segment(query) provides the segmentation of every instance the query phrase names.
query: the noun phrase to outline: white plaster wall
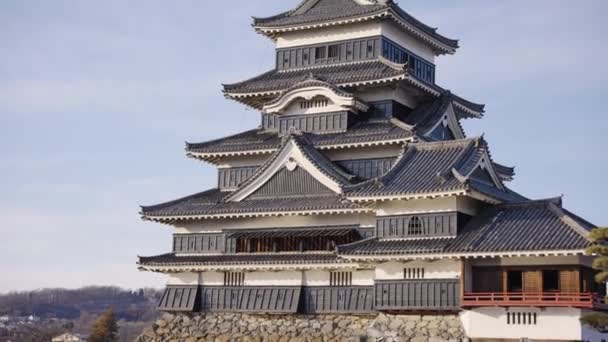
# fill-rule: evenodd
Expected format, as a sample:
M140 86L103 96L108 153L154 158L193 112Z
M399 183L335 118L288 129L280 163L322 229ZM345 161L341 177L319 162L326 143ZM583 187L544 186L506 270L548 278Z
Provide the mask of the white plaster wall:
M205 271L207 272L202 272L201 277L201 285L210 286L223 286L224 284L224 274L223 272L211 271Z
M382 280L397 280L404 279L403 268L424 268L424 279L457 279L460 277L461 269L461 265L460 260L442 259L443 260L432 261L423 261L401 262L394 261L383 263L376 265L375 274L375 279Z
M422 213L433 213L442 212L459 211L471 215L475 215L477 204L475 200L465 197L460 196L458 197L453 196L451 197L446 197L431 199L401 200L386 202L380 202L377 206L377 216L383 216L402 215Z
M319 270L309 270L304 272L303 279L303 286L329 286L329 271Z
M285 48L297 46L317 44L329 42L377 36L381 35L381 25L377 22L366 22L364 23L358 23L347 25L335 26L317 29L283 33L276 39L276 48Z
M311 101L322 100L328 100L328 106L323 106L307 108L301 108L300 104L304 101L303 98L294 101L285 108L280 115L296 115L313 114L324 113L337 112L342 111L350 109L345 107L344 107L333 102L328 98L324 96L320 95L312 98Z
M230 156L222 157L218 163L218 168L239 167L254 166L258 166L263 164L271 155L269 152L265 154L252 155L242 156Z
M460 317L467 336L476 339L518 339L520 338L562 340L566 341L573 340L580 340L582 335L582 329L579 319L581 315L581 310L572 308L548 308L544 309L532 308L478 308L473 310L465 310L460 313ZM536 312L537 316L537 325L507 325L507 310L510 312Z
M304 286L330 286L330 272L322 270L310 270L304 272L303 283ZM352 286L373 286L375 274L374 270L352 270L353 275L352 280ZM350 271L348 270L339 270L342 271Z
M352 285L355 286L374 286L375 272L374 270L362 270L360 271L353 271Z
M295 227L309 227L327 225L350 225L375 226L375 218L373 214L342 214L340 215L324 215L302 216L273 217L226 219L201 220L178 222L175 227L176 233L192 233L213 232L232 229L267 228L278 227L284 228Z
M199 285L199 272L185 272L181 273L170 273L167 281L167 285Z
M435 53L429 46L413 36L405 32L394 23L390 21L385 21L381 23L381 29L382 35L388 38L398 44L406 48L421 57L432 63L435 61Z
M245 286L300 286L302 283L302 272L294 271L270 272L245 272Z

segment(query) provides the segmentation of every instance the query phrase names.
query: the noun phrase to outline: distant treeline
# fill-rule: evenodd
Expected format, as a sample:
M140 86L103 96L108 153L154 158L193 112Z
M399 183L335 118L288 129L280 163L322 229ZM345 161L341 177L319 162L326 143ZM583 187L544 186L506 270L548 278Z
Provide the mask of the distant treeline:
M77 319L82 313L97 314L112 306L118 319L124 319L128 321L143 321L150 314L154 314L154 306L161 294L158 290L149 288L132 291L110 286L92 286L74 290L64 289L45 289L32 291L16 292L0 295L0 315L21 316L27 316L31 315L43 318Z

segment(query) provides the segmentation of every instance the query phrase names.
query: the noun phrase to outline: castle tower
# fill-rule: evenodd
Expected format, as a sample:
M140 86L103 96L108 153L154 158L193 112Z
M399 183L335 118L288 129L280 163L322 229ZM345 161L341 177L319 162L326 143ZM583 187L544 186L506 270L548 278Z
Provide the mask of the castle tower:
M143 219L166 224L175 231L170 253L140 258L138 265L143 270L168 274L168 284L158 309L185 312L238 312L294 314L376 314L381 312L458 314L468 337L482 338L580 340L584 331L578 320L584 312L604 308L592 298L603 290L595 285L589 259L583 252L590 244L587 237L593 225L563 208L560 198L531 200L508 188L515 171L495 160L485 137L467 137L460 122L484 117L484 107L436 84L435 58L457 52L458 41L444 36L407 13L391 0L305 0L292 10L267 18L254 18L253 27L259 33L273 40L276 46L276 66L272 70L238 83L224 84L224 95L260 112L260 127L220 139L186 145L186 155L218 167L217 187L162 204L141 207Z

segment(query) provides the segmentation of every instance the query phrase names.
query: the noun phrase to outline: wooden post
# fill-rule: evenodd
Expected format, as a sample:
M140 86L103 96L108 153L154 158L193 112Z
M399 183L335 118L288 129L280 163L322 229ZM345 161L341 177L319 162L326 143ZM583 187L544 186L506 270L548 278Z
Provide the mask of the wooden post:
M465 292L465 272L466 268L465 267L465 263L466 261L464 257L462 258L461 259L461 275L460 284L461 288L460 291L460 295L461 301L463 300Z

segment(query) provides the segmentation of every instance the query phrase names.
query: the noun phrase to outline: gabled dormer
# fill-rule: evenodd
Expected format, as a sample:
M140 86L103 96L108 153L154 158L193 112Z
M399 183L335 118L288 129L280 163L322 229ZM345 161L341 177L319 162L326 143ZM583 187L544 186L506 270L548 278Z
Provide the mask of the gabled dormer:
M230 202L239 202L248 199L262 198L266 197L273 198L284 196L336 195L342 194L346 186L351 185L355 177L343 171L315 149L305 138L290 134L285 140L281 148L263 165L257 171L252 177L245 182L233 193L225 199Z
M262 112L262 128L271 131L277 131L282 136L293 130L310 133L333 133L346 131L355 121L355 116L361 112L365 112L370 108L367 104L346 91L341 90L335 86L311 76L305 80L293 86L280 96L264 105Z

